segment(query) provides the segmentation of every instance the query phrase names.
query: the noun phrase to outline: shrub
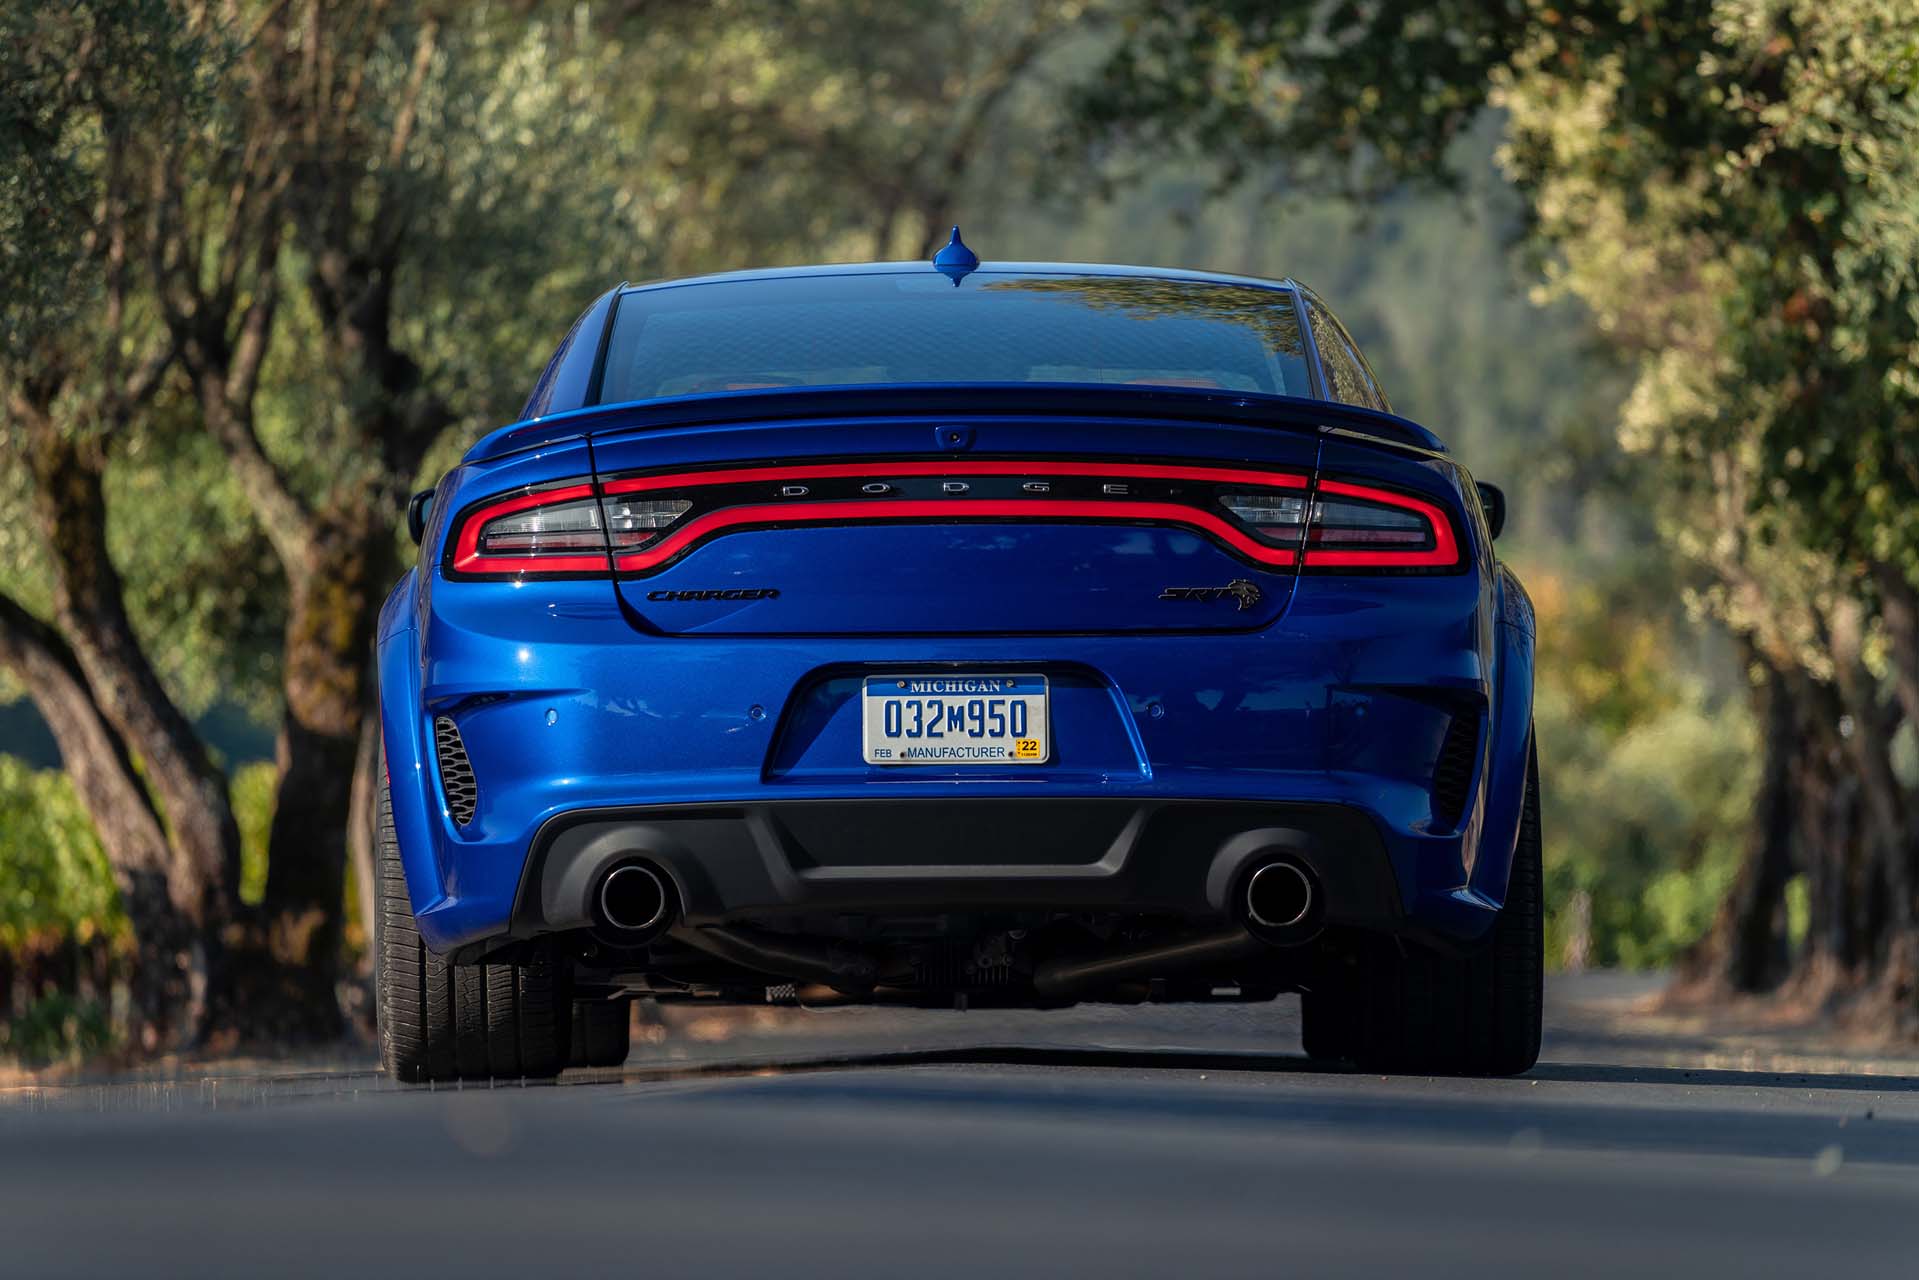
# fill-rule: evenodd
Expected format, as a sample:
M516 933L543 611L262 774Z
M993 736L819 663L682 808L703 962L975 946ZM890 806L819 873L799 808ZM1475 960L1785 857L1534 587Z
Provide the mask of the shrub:
M15 757L0 754L0 885L0 947L16 952L56 938L75 937L84 942L100 936L125 939L126 926L108 864L89 819L64 772L35 769Z
M1738 866L1755 783L1756 734L1748 706L1741 699L1710 696L1698 680L1675 673L1673 637L1656 621L1621 614L1598 588L1571 589L1547 573L1532 580L1541 636L1535 720L1542 764L1549 965L1575 955L1592 964L1643 968L1667 965L1705 931Z

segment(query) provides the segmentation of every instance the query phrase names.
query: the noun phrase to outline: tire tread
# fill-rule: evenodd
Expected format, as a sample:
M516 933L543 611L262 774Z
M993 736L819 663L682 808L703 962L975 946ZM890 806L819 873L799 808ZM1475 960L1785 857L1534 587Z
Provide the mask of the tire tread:
M571 1036L570 968L549 946L533 946L519 964L452 965L426 947L413 914L392 813L390 786L381 786L376 855L375 985L376 1011L382 1065L394 1078L409 1083L553 1076L567 1065Z
M1314 1060L1350 1059L1365 1069L1428 1074L1511 1075L1529 1070L1539 1057L1543 1003L1543 898L1537 747L1529 743L1526 789L1506 898L1485 943L1462 954L1448 954L1391 939L1366 939L1351 969L1329 969L1317 988L1302 996L1303 1043Z

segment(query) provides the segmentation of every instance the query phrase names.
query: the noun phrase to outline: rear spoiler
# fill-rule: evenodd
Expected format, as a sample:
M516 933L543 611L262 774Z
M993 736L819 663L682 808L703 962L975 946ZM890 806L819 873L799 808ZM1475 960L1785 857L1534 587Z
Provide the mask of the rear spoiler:
M1318 399L1181 388L1111 387L1040 383L971 383L788 388L712 393L588 407L534 419L493 431L466 453L466 462L480 462L561 442L655 428L749 422L891 418L1075 417L1246 425L1305 432L1336 432L1422 453L1444 454L1442 441L1420 425L1394 415Z

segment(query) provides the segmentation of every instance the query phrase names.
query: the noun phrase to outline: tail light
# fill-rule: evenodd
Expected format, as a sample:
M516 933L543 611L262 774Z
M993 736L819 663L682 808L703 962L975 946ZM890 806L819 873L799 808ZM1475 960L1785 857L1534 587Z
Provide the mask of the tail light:
M1254 564L1273 569L1442 571L1461 564L1454 525L1440 505L1408 494L1329 479L1314 486L1302 474L1221 466L1083 460L981 459L929 461L879 459L855 463L795 463L568 481L482 500L457 517L444 566L455 577L645 574L659 570L711 538L749 529L904 521L1047 521L1143 523L1183 528L1206 536Z
M447 564L454 573L465 576L504 576L608 573L610 548L615 554L644 547L692 507L685 499L602 499L591 482L567 482L489 500L466 512L459 520Z
M490 499L460 515L446 562L449 570L457 574L475 576L607 572L609 563L598 500L591 482L566 482Z
M610 495L604 501L609 543L615 555L639 549L655 541L659 533L670 527L693 506L692 502L684 499L655 499L635 500Z
M1330 479L1319 482L1303 560L1304 569L1444 570L1459 567L1461 560L1459 543L1450 517L1435 503L1403 493Z
M1227 492L1220 502L1261 540L1275 546L1304 548L1303 569L1367 570L1444 570L1459 566L1459 546L1451 521L1438 505L1407 494L1335 480L1321 480L1309 508L1305 496Z
M1301 545L1308 500L1303 495L1255 494L1232 493L1222 496L1220 501L1261 540L1275 546L1297 548Z

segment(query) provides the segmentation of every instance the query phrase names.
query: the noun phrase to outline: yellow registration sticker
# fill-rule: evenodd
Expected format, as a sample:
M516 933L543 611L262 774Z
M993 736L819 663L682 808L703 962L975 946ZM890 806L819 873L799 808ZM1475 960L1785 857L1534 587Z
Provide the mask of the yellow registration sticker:
M1036 759L1042 756L1042 747L1040 741L1034 738L1023 738L1017 740L1015 746L1015 754L1018 759Z

